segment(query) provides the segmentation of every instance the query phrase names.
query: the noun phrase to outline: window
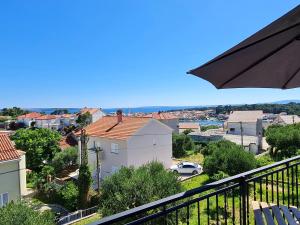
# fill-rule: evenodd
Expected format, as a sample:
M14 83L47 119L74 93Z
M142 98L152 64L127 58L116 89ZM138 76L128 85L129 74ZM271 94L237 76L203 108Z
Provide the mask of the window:
M194 166L190 165L184 165L183 168L196 168Z
M118 154L119 152L119 148L118 144L112 143L111 144L111 153L113 153Z
M233 132L235 131L235 128L230 128L230 131Z
M9 197L8 193L4 193L0 194L0 207L2 207L8 204L9 198Z

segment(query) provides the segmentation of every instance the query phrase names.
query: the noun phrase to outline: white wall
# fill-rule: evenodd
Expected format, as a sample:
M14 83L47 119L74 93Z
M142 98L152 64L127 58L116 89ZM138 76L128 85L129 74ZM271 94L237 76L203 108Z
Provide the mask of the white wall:
M97 112L92 114L92 121L93 123L100 119L104 116L105 116L105 113L103 111L99 110Z
M256 136L257 134L257 124L255 123L242 123L243 130L243 134L245 135ZM232 134L239 135L241 134L240 123L238 123L228 122L228 134ZM235 131L230 131L231 128L235 129L233 130Z
M170 167L172 163L172 129L163 124L156 120L151 120L147 125L142 128L133 136L127 141L128 161L128 165L133 165L134 167L138 167L151 161L155 160L163 163L166 168Z

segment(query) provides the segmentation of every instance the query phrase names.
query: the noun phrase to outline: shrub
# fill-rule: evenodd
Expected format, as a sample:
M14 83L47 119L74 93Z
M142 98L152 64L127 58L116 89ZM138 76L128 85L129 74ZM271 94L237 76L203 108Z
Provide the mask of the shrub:
M190 150L194 150L194 143L192 139L188 136L184 134L173 134L172 139L172 145L173 157L180 158L178 157L182 157L186 155L186 151Z
M209 154L205 157L204 162L204 170L211 176L215 175L221 171L231 176L250 170L256 167L256 162L255 158L253 154L245 151L242 147L235 144L229 141L220 141L218 142L212 143L208 145L208 152Z
M268 127L265 133L266 133L266 140L270 146L270 155L276 160L280 160L282 159L291 157L297 154L297 150L300 149L300 124L294 124L290 125L282 126L279 125L275 125Z
M22 202L18 202L16 203L10 203L5 207L0 208L0 224L11 225L42 225L40 224L47 225L53 225L55 224L54 220L54 216L50 211L40 212L33 209L29 207L26 203Z
M69 166L76 165L77 163L77 159L78 155L77 152L78 152L76 147L70 147L60 152L56 153L53 159L51 164L54 168L55 172L57 173L61 171Z
M63 206L72 211L76 210L77 205L78 195L79 195L78 188L74 183L75 182L69 181L71 182L68 182L60 189L58 193L60 200L60 202Z

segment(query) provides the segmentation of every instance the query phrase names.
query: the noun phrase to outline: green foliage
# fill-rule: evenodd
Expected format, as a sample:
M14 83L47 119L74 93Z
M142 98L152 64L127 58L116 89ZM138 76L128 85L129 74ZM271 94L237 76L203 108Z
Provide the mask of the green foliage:
M186 155L186 151L193 150L194 150L194 143L192 139L188 135L182 134L173 134L172 138L172 142L173 156L177 158L182 157Z
M28 113L28 111L17 107L12 107L14 108L4 108L0 111L0 115L5 116L10 116L14 118L15 118L21 115Z
M78 207L82 209L87 208L88 204L88 195L90 187L92 183L92 178L91 173L89 169L88 165L86 165L82 164L79 169L78 186L79 193L78 200Z
M26 152L26 160L27 168L34 170L40 171L44 164L51 162L55 154L60 151L59 144L59 140L62 138L58 132L43 128L44 129L21 129L17 130L15 134L12 136L12 140L16 143L16 148Z
M274 160L269 156L271 155L264 155L256 158L257 162L257 167L260 167L272 164L273 162L274 164Z
M76 165L77 163L77 158L78 156L76 147L69 147L60 152L56 153L53 159L51 164L54 168L56 173L57 173L65 169L69 166Z
M19 202L15 203L10 203L5 207L0 208L0 225L17 225L15 224L22 225L53 225L55 224L54 220L54 216L50 211L42 212L37 211L29 207L26 203L22 202Z
M78 188L74 183L75 182L69 181L71 182L68 182L60 189L58 194L60 199L60 201L59 201L63 206L72 211L76 210L77 206L77 202L79 193Z
M223 141L211 143L207 146L208 150L208 154L204 160L204 171L208 173L211 177L221 172L222 172L231 176L256 168L256 162L255 158L253 154L245 151L238 145L229 141Z
M183 134L187 135L192 132L193 132L193 130L189 128L190 129L187 129L182 132Z
M291 124L293 125L288 125L284 126L276 125L268 127L265 133L267 142L270 146L270 154L274 159L279 160L291 157L297 154L297 150L300 149L300 124Z
M81 114L79 115L76 121L77 125L78 123L80 127L84 127L88 125L92 122L92 116L89 112L85 112L87 113Z
M220 127L216 125L209 125L207 126L201 126L201 131L204 132L211 129L217 129Z
M105 178L101 186L101 201L100 206L103 216L107 216L132 208L172 195L182 191L182 187L176 175L164 169L163 165L157 162L152 162L138 168L138 169L122 167L119 171L110 176Z
M51 114L52 115L56 115L69 114L69 113L68 109L58 109L54 110Z

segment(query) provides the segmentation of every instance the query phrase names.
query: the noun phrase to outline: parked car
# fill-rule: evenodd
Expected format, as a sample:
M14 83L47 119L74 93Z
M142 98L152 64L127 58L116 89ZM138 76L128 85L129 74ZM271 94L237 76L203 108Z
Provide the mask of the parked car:
M203 169L201 165L195 163L189 162L181 162L180 164L174 165L170 167L170 170L176 173L184 174L188 174L189 173L194 175L199 174L203 172Z

